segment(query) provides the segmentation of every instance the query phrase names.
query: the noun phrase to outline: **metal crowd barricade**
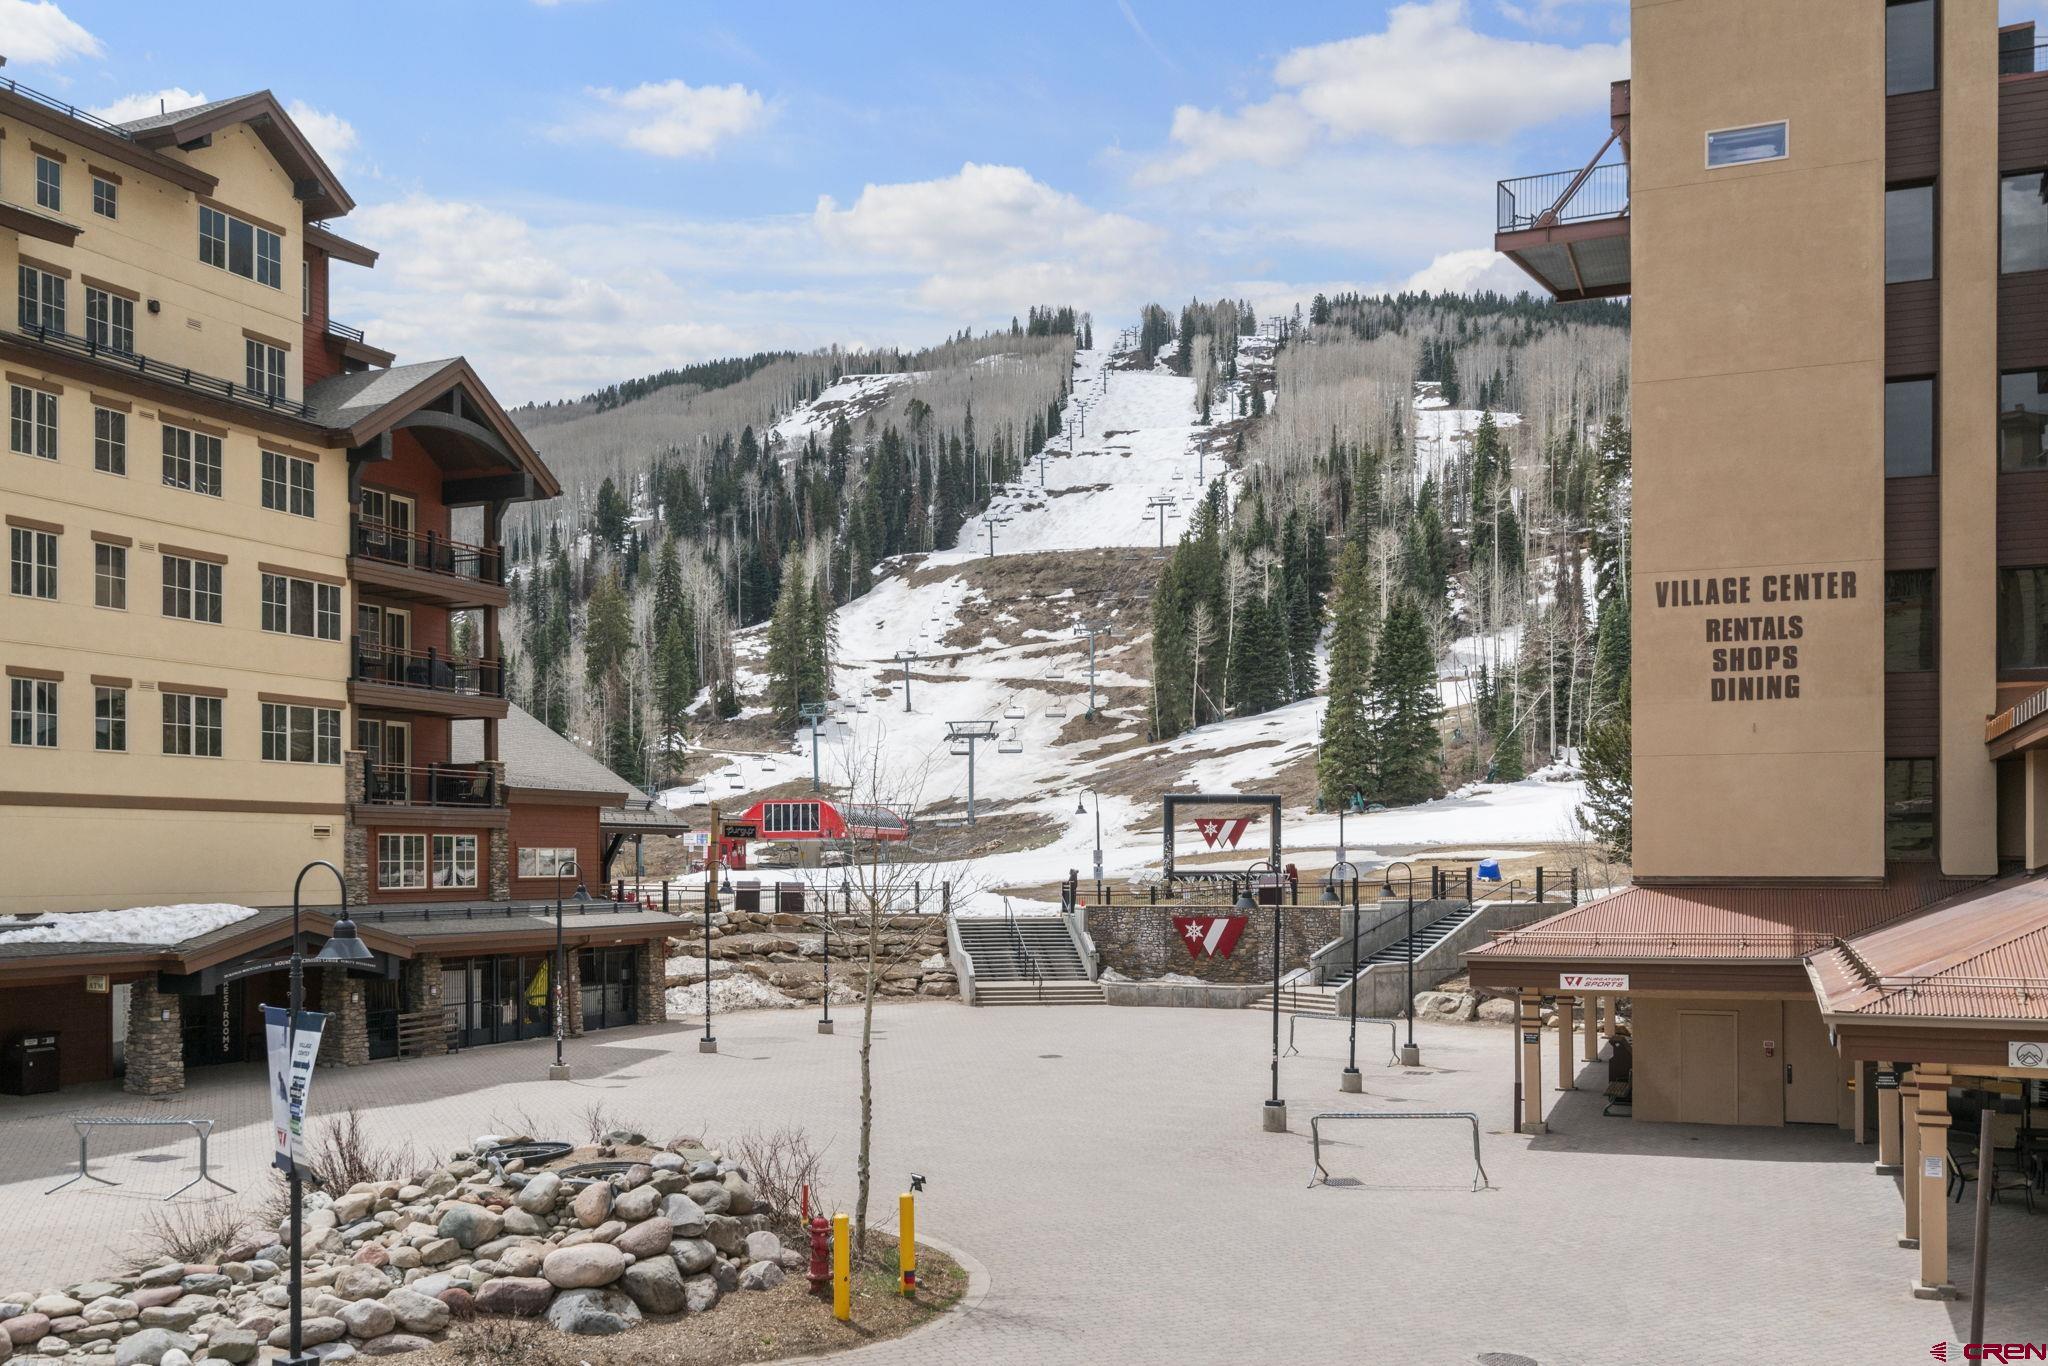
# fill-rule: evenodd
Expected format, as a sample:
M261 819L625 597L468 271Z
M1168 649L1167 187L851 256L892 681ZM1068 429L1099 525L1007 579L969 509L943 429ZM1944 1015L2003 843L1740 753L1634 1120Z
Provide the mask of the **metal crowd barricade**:
M1328 1022L1349 1025L1352 1021L1348 1015L1328 1015L1304 1012L1290 1015L1288 1033L1288 1046L1284 1056L1298 1055L1295 1039L1295 1027L1301 1020ZM1382 1024L1388 1026L1390 1038L1388 1066L1398 1065L1400 1061L1398 1037L1399 1021L1380 1017L1358 1017L1357 1023L1361 1025Z
M1325 1121L1373 1120L1463 1120L1470 1123L1476 1175L1472 1189L1474 1193L1491 1188L1480 1157L1480 1133L1477 1115L1471 1112L1327 1112L1311 1117L1311 1130L1315 1172L1309 1184L1311 1189L1320 1181L1327 1183L1330 1178L1320 1159L1320 1124Z
M209 1169L209 1141L215 1122L211 1118L188 1117L162 1117L140 1118L102 1116L75 1116L72 1121L79 1138L79 1169L73 1176L44 1192L46 1196L84 1178L111 1186L122 1184L89 1172L89 1137L93 1129L103 1127L150 1127L183 1126L194 1130L199 1142L199 1174L186 1184L162 1199L168 1201L203 1182L212 1184L229 1193L235 1193L234 1189L211 1177Z

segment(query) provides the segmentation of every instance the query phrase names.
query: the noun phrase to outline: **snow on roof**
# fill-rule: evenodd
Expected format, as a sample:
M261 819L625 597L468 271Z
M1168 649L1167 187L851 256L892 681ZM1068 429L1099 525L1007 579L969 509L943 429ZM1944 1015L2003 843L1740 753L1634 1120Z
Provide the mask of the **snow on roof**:
M112 910L55 914L25 922L18 919L0 920L0 946L30 943L173 946L257 915L257 908L225 903L186 903Z

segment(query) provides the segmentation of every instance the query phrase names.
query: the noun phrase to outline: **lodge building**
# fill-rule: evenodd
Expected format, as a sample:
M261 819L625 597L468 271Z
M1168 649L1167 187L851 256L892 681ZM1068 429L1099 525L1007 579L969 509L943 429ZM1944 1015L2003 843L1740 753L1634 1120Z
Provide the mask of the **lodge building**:
M509 505L559 495L556 478L465 359L404 364L328 311L332 270L375 268L379 255L336 230L354 201L269 91L114 124L10 81L0 81L0 246L18 304L0 339L8 423L0 479L10 572L0 614L9 731L0 766L0 1041L30 1029L57 1031L66 1084L126 1073L130 1090L175 1089L185 1065L249 1057L263 1001L282 1002L283 973L261 970L285 950L295 879L315 859L338 866L376 961L361 975L314 982L313 1001L341 1014L331 1047L348 1062L398 1050L398 1018L446 1012L450 1026L421 1047L521 1037L553 1028L545 967L555 939L531 902L587 884L573 920L571 963L602 978L594 1012L571 985L570 1027L661 1019L661 949L669 919L602 899L618 840L680 828L633 802L632 787L508 705L498 617L510 601L499 530ZM62 914L198 903L258 908L235 923L173 943L67 943L46 928ZM304 883L316 939L334 919L340 888L324 873Z
M1539 1001L1555 997L1564 1020L1626 996L1631 1017L1635 1119L1732 1124L1828 1124L1876 1145L1880 1171L1903 1172L1904 1238L1921 1249L1916 1294L1948 1294L1948 1126L1989 1105L2010 1129L2048 1078L2037 1043L2048 1040L2048 517L2048 56L2032 23L1999 27L1996 0L1638 0L1632 18L1633 77L1612 88L1610 144L1580 171L1501 182L1496 245L1559 300L1632 296L1634 884L1620 893L1501 936L1467 956L1475 985L1521 994L1524 1126L1544 1123ZM1726 650L1729 605L1783 604L1784 646ZM1569 1048L1561 1046L1555 1079L1574 1084ZM1742 682L1744 706L1716 705Z

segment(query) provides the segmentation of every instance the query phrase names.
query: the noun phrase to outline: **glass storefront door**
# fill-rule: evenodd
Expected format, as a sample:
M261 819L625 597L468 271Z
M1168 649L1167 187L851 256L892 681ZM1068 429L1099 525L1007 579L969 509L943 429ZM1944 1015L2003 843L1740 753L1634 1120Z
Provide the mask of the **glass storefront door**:
M444 964L444 988L449 1004L456 1008L465 1047L551 1036L552 1028L549 958L547 954L448 960Z
M629 948L582 950L579 963L581 1007L584 1029L588 1031L636 1023L635 996L637 951Z

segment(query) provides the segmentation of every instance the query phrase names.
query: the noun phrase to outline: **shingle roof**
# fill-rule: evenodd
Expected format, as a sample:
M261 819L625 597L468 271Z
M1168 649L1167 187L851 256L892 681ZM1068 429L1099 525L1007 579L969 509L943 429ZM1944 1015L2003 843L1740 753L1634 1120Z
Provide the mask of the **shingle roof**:
M561 736L517 705L510 705L507 716L499 723L499 756L505 767L505 781L510 788L615 794L620 797L639 796L635 788L579 746ZM451 761L458 764L479 762L483 757L482 721L458 721L451 724Z
M306 388L305 399L314 421L333 427L348 427L392 403L438 372L460 364L455 357L331 376Z
M138 133L161 127L173 125L247 99L257 92L198 104L167 109L157 114L121 123L117 126L128 133Z

